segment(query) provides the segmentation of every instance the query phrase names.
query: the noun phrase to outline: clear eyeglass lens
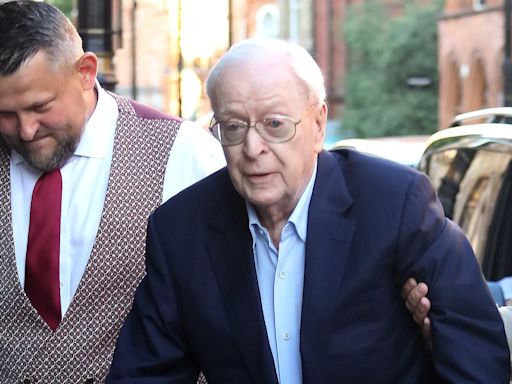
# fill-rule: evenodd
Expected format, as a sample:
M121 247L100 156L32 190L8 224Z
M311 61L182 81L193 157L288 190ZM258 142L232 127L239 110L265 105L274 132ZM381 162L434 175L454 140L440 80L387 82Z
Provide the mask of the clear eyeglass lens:
M271 117L260 120L254 123L254 126L258 133L267 141L277 143L289 140L293 136L296 124L296 123L289 118L279 116L281 117ZM242 142L245 138L250 127L246 122L233 120L234 121L229 121L215 122L212 127L213 134L223 145L236 145Z
M221 122L217 124L222 139L221 142L228 144L237 143L243 141L244 138L248 129L248 125L244 122L236 121L229 121L227 122Z
M278 140L286 139L295 128L295 123L288 118L284 117L273 117L262 120L260 123L264 133L269 139Z

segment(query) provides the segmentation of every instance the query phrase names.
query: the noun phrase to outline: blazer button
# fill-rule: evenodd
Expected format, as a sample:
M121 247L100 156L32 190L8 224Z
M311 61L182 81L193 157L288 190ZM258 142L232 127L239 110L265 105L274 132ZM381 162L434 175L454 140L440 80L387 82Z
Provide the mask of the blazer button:
M32 382L30 378L24 378L21 383L24 384L31 384Z
M88 378L87 380L86 378L85 384L94 384L95 380L92 378Z

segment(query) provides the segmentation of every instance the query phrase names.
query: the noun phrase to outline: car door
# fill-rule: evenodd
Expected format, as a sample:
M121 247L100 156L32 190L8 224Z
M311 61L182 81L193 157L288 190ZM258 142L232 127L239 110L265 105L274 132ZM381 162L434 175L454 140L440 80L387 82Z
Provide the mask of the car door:
M507 140L485 139L475 136L461 137L456 138L448 145L426 151L420 162L419 169L429 175L445 211L445 215L454 221L463 229L472 245L487 280L496 280L512 274L512 143ZM429 147L436 148L435 142Z

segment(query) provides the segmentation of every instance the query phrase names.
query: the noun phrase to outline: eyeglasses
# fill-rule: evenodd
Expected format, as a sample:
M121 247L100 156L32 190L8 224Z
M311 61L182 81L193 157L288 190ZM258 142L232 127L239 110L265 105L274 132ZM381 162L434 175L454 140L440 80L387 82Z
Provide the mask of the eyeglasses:
M290 117L282 115L272 115L252 123L246 121L234 119L223 121L216 121L215 115L210 123L210 130L216 139L220 141L223 146L233 146L242 143L248 134L249 128L254 127L260 136L269 143L283 143L289 141L295 136L297 125L301 122L303 117L314 105L310 105L306 110L298 121L295 121Z

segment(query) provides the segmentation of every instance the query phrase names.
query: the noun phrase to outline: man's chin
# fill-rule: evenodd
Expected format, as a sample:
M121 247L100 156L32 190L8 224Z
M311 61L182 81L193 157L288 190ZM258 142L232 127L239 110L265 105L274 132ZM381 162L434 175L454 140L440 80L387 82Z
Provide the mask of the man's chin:
M40 152L21 154L27 162L29 164L33 167L44 172L59 168L63 165L72 154L72 151L71 153L60 148L59 150L48 153L40 153Z
M55 137L47 136L41 139L28 142L10 142L6 139L6 144L20 154L29 165L38 170L45 172L62 167L65 163L72 155L78 145L80 137L68 137L62 140L57 140Z

